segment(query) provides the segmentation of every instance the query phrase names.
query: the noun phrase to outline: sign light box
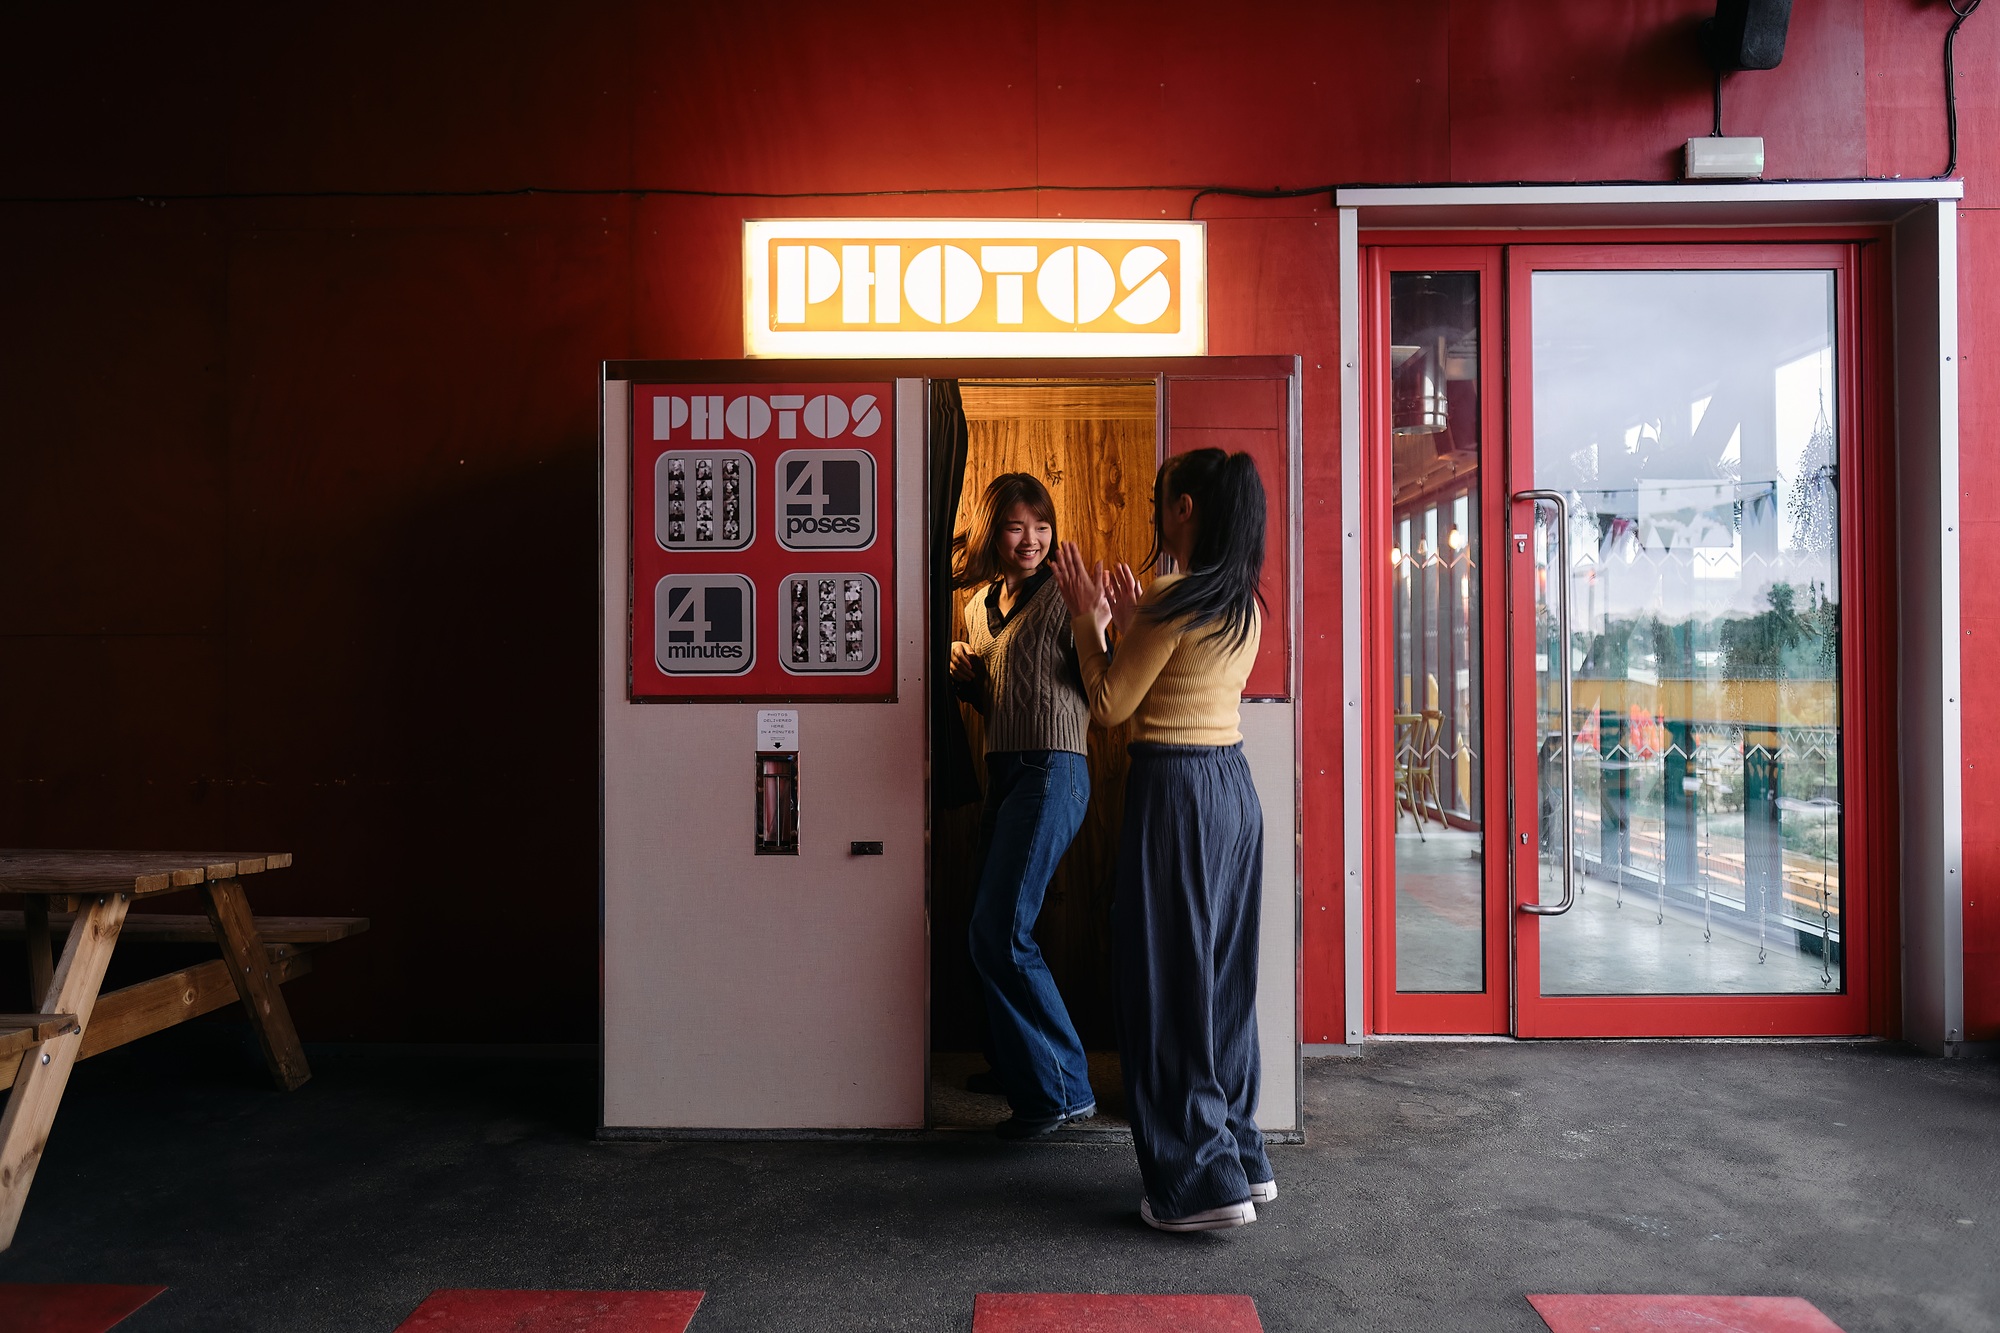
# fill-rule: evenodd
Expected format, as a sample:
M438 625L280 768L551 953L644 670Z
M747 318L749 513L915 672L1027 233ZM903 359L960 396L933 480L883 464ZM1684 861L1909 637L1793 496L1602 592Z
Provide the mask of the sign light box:
M1205 234L1201 222L953 219L751 219L744 223L745 353L759 357L1090 356L1204 355L1206 348Z

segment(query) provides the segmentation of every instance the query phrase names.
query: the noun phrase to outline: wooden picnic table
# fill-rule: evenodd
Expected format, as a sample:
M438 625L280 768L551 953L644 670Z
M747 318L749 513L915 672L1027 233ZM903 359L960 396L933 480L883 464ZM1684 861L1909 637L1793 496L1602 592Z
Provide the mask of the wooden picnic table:
M0 1125L0 1250L10 1245L72 1067L77 1060L241 1000L275 1081L287 1092L306 1082L311 1073L279 986L311 969L306 950L367 929L365 918L254 918L241 881L291 864L291 854L53 850L0 850L0 894L25 900L20 912L0 912L0 936L17 935L26 941L31 990L38 1012L0 1016L0 1089L12 1087ZM222 957L100 996L110 958L121 937L174 942L214 942ZM206 918L147 913L127 917L134 899L188 891L199 894ZM59 959L52 949L58 932L66 936Z

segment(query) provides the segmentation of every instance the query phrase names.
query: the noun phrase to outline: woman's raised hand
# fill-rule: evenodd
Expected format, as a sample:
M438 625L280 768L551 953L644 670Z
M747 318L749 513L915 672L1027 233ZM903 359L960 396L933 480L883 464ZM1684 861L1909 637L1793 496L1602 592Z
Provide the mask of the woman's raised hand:
M1136 576L1128 564L1121 562L1111 571L1107 580L1106 595L1112 622L1122 634L1129 633L1137 618L1143 590Z
M1093 617L1100 632L1112 620L1112 609L1107 597L1107 586L1110 581L1101 562L1086 565L1075 542L1064 541L1060 544L1051 562L1058 588L1072 618L1087 615Z

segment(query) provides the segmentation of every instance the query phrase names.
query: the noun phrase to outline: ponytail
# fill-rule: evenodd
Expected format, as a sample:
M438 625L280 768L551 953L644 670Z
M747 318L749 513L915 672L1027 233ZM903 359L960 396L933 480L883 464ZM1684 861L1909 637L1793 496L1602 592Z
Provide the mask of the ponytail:
M1265 551L1267 496L1251 455L1206 448L1170 458L1155 479L1155 539L1145 567L1155 567L1162 552L1161 515L1169 501L1185 495L1194 500L1196 531L1189 571L1145 608L1151 619L1163 622L1185 618L1188 630L1210 625L1231 651L1248 641L1262 603L1259 587Z

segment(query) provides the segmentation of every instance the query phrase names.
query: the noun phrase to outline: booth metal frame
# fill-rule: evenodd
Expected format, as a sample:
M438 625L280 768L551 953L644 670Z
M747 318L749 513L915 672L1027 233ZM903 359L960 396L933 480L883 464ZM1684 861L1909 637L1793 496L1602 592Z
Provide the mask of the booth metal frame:
M606 361L600 374L600 578L614 566L607 545L612 531L602 507L606 489L608 417L622 392L629 418L629 386L638 384L893 381L897 387L899 429L908 416L903 387L916 381L926 397L915 416L922 432L922 474L929 476L931 444L928 417L928 386L933 380L1040 379L1067 381L1152 379L1157 384L1156 451L1164 459L1168 447L1167 384L1170 378L1284 380L1286 387L1286 488L1281 501L1286 523L1286 663L1284 704L1291 709L1291 1037L1289 1126L1266 1130L1268 1140L1279 1143L1304 1141L1303 1059L1305 826L1302 804L1303 545L1301 357L1295 356L1180 356L1141 358L1019 358L647 360ZM600 1079L599 1136L604 1139L898 1137L945 1132L932 1127L927 1092L924 1128L632 1125L607 1123L605 1079ZM600 816L599 932L608 929L606 821ZM625 589L600 586L600 607L607 622L611 607L632 595L629 551L624 554ZM604 721L613 703L668 702L632 700L603 699L600 711L600 784L608 782ZM626 632L626 625L600 624L600 642L607 648ZM930 1083L929 988L925 988L925 1087ZM930 868L928 851L924 857L925 933L929 938ZM606 1039L607 1005L600 995L600 1043ZM928 512L919 550L931 549ZM1094 1137L1124 1137L1124 1131L1094 1131ZM923 612L926 643L930 631L928 603ZM609 663L600 662L602 680L610 681ZM1079 1137L1093 1137L1093 1130L1068 1132ZM617 526L629 533L629 515ZM599 973L602 992L609 965ZM912 443L898 436L899 450ZM926 799L926 844L930 832ZM927 693L939 683L925 680Z

